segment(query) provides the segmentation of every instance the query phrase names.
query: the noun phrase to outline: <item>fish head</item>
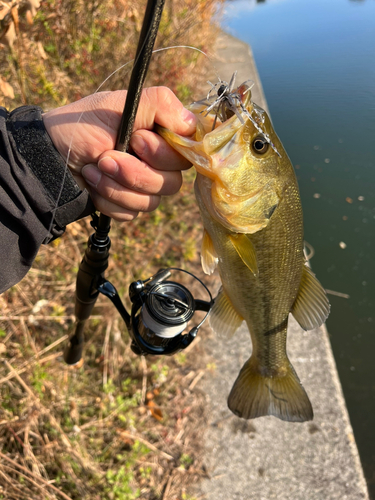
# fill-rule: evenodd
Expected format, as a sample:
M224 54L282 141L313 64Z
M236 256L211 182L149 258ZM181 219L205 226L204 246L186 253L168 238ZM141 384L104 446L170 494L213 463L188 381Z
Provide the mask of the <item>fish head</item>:
M266 112L251 100L251 90L244 84L223 98L212 96L211 100L199 101L190 105L189 109L196 114L198 121L195 134L188 138L180 136L162 127L157 127L157 132L175 149L194 165L198 173L196 187L196 195L200 197L212 217L231 231L239 233L254 233L267 226L272 214L279 204L284 184L295 173Z

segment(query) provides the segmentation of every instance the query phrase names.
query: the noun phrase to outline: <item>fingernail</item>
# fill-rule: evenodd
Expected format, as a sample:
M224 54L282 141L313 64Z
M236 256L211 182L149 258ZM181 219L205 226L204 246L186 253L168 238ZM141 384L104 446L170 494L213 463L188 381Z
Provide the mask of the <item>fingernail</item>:
M102 174L98 168L94 165L93 164L89 164L89 165L84 166L81 171L82 175L87 182L94 187L96 187L100 180L102 176Z
M184 122L190 125L195 125L197 120L195 115L190 111L185 108L184 107L181 113L181 117Z
M138 135L133 135L131 139L130 144L135 153L139 156L142 156L145 152L146 148L146 144L142 136Z
M105 157L101 159L100 159L98 163L98 167L100 171L108 175L109 176L115 176L115 175L118 171L118 164L113 158L109 157Z

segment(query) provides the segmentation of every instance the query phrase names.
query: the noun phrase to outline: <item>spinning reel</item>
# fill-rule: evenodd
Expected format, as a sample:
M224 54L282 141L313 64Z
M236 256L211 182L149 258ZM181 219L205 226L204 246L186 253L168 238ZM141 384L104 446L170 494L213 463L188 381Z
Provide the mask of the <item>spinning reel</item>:
M120 314L126 325L132 340L131 348L136 355L171 355L188 347L196 337L199 329L205 321L213 305L213 299L211 293L201 280L188 271L176 268L162 269L153 276L145 280L137 280L130 284L129 291L129 297L132 304L130 315L126 310L114 285L103 277L108 264L110 238L96 227L94 219L93 225L97 231L89 239L87 248L77 275L77 281L75 314L77 319L75 332L70 339L64 353L64 360L69 364L77 364L81 358L84 342L83 330L85 322L89 317L100 292L111 300ZM196 280L207 293L209 300L195 299L189 290L178 282L168 280L172 273L184 273ZM183 333L196 311L205 311L206 315L198 324L190 329L188 333ZM100 223L97 217L96 223Z
M176 268L161 270L155 275L147 280L134 282L130 285L129 293L132 304L130 332L133 341L131 347L136 354L172 354L186 348L196 337L199 329L207 318L213 304L211 293L201 280L189 272ZM164 281L171 276L171 271L187 273L200 283L206 290L210 298L209 302L195 299L186 287L174 281ZM201 322L186 334L182 335L189 321L199 309L207 313Z

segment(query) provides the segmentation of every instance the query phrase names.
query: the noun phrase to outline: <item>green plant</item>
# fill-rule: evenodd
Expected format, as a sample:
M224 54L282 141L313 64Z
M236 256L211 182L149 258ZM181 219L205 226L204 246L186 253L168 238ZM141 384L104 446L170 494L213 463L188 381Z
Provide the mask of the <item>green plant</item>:
M180 463L182 467L186 469L193 463L194 459L187 454L183 453L180 458Z
M133 500L139 498L140 494L140 490L138 489L134 490L131 484L134 480L134 476L132 472L123 466L116 470L109 469L106 474L107 486L105 486L104 491L106 493L108 500Z

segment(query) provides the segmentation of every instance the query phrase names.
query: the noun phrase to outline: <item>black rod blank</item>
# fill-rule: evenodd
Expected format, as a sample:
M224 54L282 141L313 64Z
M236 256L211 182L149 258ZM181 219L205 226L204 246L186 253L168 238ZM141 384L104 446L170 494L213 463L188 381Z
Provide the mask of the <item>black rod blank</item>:
M159 26L165 0L148 0L145 15L139 40L127 96L117 137L116 150L126 152L128 148L141 95L142 89L149 65L152 54L155 41Z
M148 0L145 14L140 35L126 99L119 128L115 149L123 152L127 152L129 145L138 108L144 82L147 72L152 54L154 45L160 22L165 0ZM109 232L110 228L111 218L101 213L99 219L99 224L100 230Z

